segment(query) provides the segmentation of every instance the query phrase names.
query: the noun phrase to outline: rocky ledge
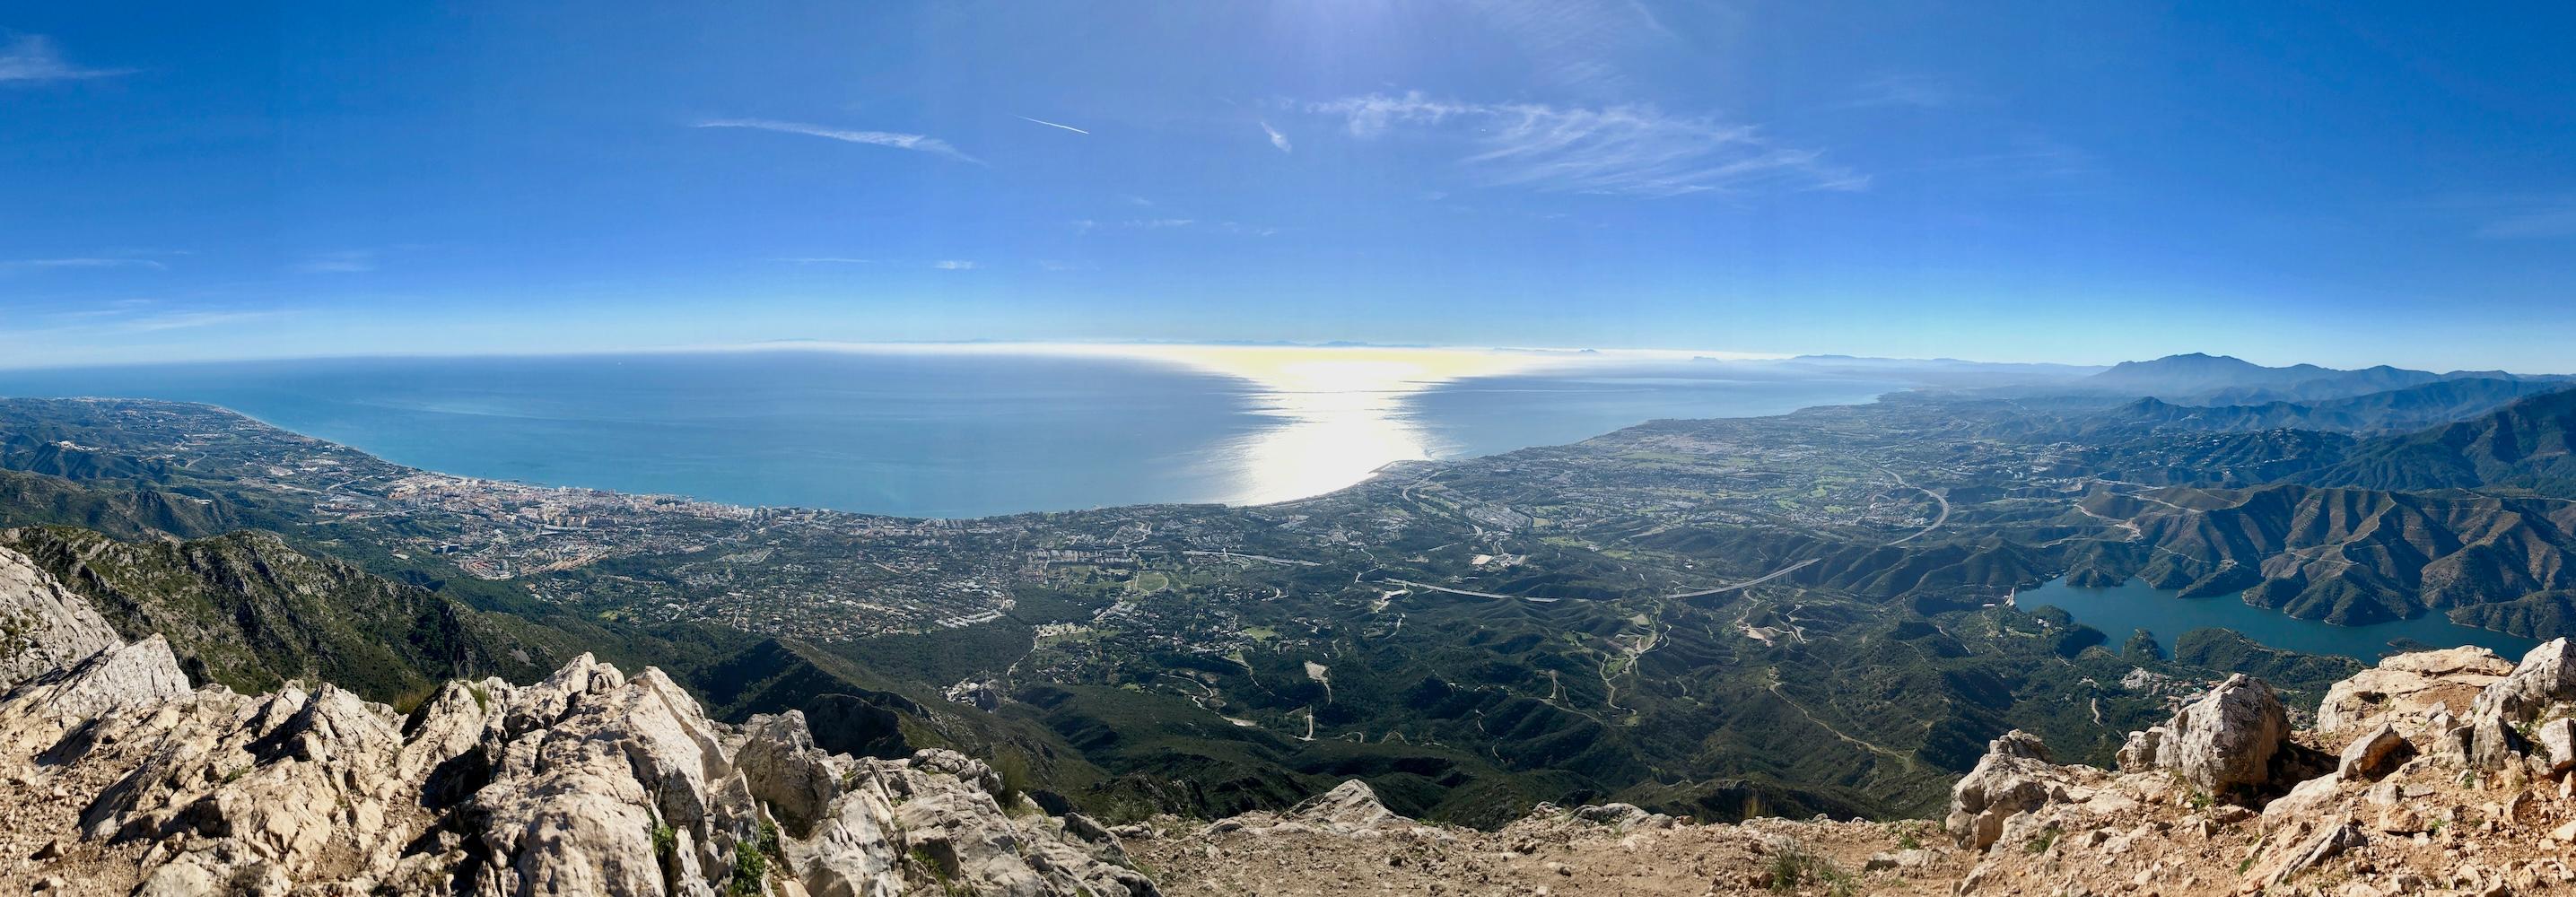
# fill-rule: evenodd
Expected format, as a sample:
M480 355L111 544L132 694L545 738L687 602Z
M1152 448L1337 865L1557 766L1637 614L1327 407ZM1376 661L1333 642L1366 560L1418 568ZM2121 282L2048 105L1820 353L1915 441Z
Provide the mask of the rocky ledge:
M2576 650L2561 639L2514 663L2475 648L2395 656L2330 691L2314 731L2292 731L2278 697L2260 680L2233 676L2180 708L2167 723L2130 735L2118 770L2055 763L2039 739L2018 731L2003 735L1957 787L1942 823L1755 820L1736 825L1698 825L1621 805L1541 810L1495 833L1420 825L1384 812L1357 782L1287 814L1255 814L1205 825L1167 818L1125 832L1127 847L1176 895L1310 895L1368 893L1570 895L1676 894L2131 895L2310 894L2361 897L2407 894L2502 895L2576 893Z
M21 638L0 658L0 893L147 895L812 895L820 897L925 893L1130 896L1158 893L1103 827L1079 817L1050 817L1022 796L1005 805L1001 782L985 765L947 750L891 761L829 754L816 748L800 714L760 717L739 728L715 723L663 673L649 668L632 676L583 656L539 683L451 682L409 715L322 683L248 697L220 686L194 688L161 638L122 644L77 599L33 579L0 592L0 614ZM83 643L96 650L38 672L26 671Z

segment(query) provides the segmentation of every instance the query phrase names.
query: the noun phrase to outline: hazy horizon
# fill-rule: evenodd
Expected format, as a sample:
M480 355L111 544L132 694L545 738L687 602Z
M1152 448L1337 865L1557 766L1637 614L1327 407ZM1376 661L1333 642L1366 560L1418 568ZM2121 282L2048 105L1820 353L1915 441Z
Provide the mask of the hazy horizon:
M2298 358L2255 358L2190 349L2159 356L2082 361L2055 359L1992 359L1948 355L1884 356L1831 351L1780 353L1752 353L1713 349L1565 346L1484 346L1339 340L1312 342L1249 339L1213 341L1150 340L1028 341L984 339L859 342L783 339L759 342L712 345L654 345L545 350L333 352L275 355L219 355L169 359L155 358L15 364L0 359L0 371L51 371L169 365L213 365L342 360L397 359L554 358L780 352L860 353L883 352L938 352L1040 355L1119 355L1185 364L1182 360L1159 356L1156 350L1233 349L1292 349L1331 352L1349 350L1409 350L1469 354L1487 353L1568 363L1591 362L1647 363L1687 361L1736 362L1772 362L1839 358L1873 362L1936 363L2099 370L2125 363L2194 355L2233 358L2266 367L2291 367L2307 364L2336 370L2387 366L2441 373L2496 371L2528 376L2560 376L2576 373L2576 369L2515 369L2499 367L2429 366L2418 368L2381 361L2342 366Z

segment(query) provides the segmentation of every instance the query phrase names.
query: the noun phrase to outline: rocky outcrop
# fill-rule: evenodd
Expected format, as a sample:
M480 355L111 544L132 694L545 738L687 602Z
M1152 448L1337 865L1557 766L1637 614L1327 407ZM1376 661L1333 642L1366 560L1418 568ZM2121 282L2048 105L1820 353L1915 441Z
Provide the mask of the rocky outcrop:
M2238 673L2176 713L2169 722L2132 734L2117 756L2122 771L2167 770L2194 789L2211 796L2233 796L2261 787L2269 781L2272 761L2285 747L2291 730L2285 709L2272 689L2262 681Z
M36 675L57 669L121 643L116 633L88 602L69 592L30 559L14 549L0 548L0 689L6 689Z
M2002 839L2008 821L2053 802L2070 800L2069 780L2076 772L2053 764L2045 747L2037 737L2016 729L1994 740L1976 767L1953 787L1951 809L1944 824L1961 846L1980 850Z
M831 755L816 749L800 715L768 717L737 731L707 719L697 703L657 669L630 676L585 655L530 686L495 680L448 683L408 716L326 684L297 683L254 697L218 685L192 690L167 644L158 638L110 645L17 683L0 700L0 848L29 859L10 877L18 891L137 894L783 895L1007 894L1143 896L1157 889L1094 824L1069 826L1021 800L1004 808L999 779L979 763L943 750L893 762Z
M2567 716L2576 706L2576 644L2564 637L2534 647L2504 678L2489 685L2472 701L2467 716L2473 725L2479 720L2496 720L2508 726L2519 727L2541 719Z
M2464 711L2482 690L2511 672L2515 664L2482 647L2469 647L2396 655L2331 687L2316 713L2316 730L2324 735L2359 730L2374 722L2419 720L2436 711Z
M1402 819L1384 806L1373 789L1362 781L1348 780L1325 793L1299 803L1288 812L1288 820L1338 834L1349 834L1375 830Z

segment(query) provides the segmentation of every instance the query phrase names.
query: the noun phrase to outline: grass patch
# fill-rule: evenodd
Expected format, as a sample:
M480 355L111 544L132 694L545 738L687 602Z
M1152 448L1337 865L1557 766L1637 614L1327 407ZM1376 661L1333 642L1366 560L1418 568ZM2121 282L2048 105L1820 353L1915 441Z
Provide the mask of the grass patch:
M2044 830L2039 834L2027 840L2024 845L2025 852L2034 855L2044 853L2052 846L2060 834L2055 828Z
M1773 855L1769 866L1770 878L1769 890L1775 893L1795 893L1812 884L1822 886L1828 897L1849 897L1857 893L1857 882L1846 872L1827 858L1814 853L1799 845L1793 845Z

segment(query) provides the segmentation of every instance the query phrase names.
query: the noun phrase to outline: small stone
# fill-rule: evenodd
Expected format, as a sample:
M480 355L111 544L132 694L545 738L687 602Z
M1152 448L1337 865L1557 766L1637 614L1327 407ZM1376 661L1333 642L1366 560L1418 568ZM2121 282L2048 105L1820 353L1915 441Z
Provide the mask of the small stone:
M2384 722L2355 739L2341 753L2337 769L2340 778L2357 781L2372 781L2388 773L2415 753L2413 746L2397 732L2393 725Z

